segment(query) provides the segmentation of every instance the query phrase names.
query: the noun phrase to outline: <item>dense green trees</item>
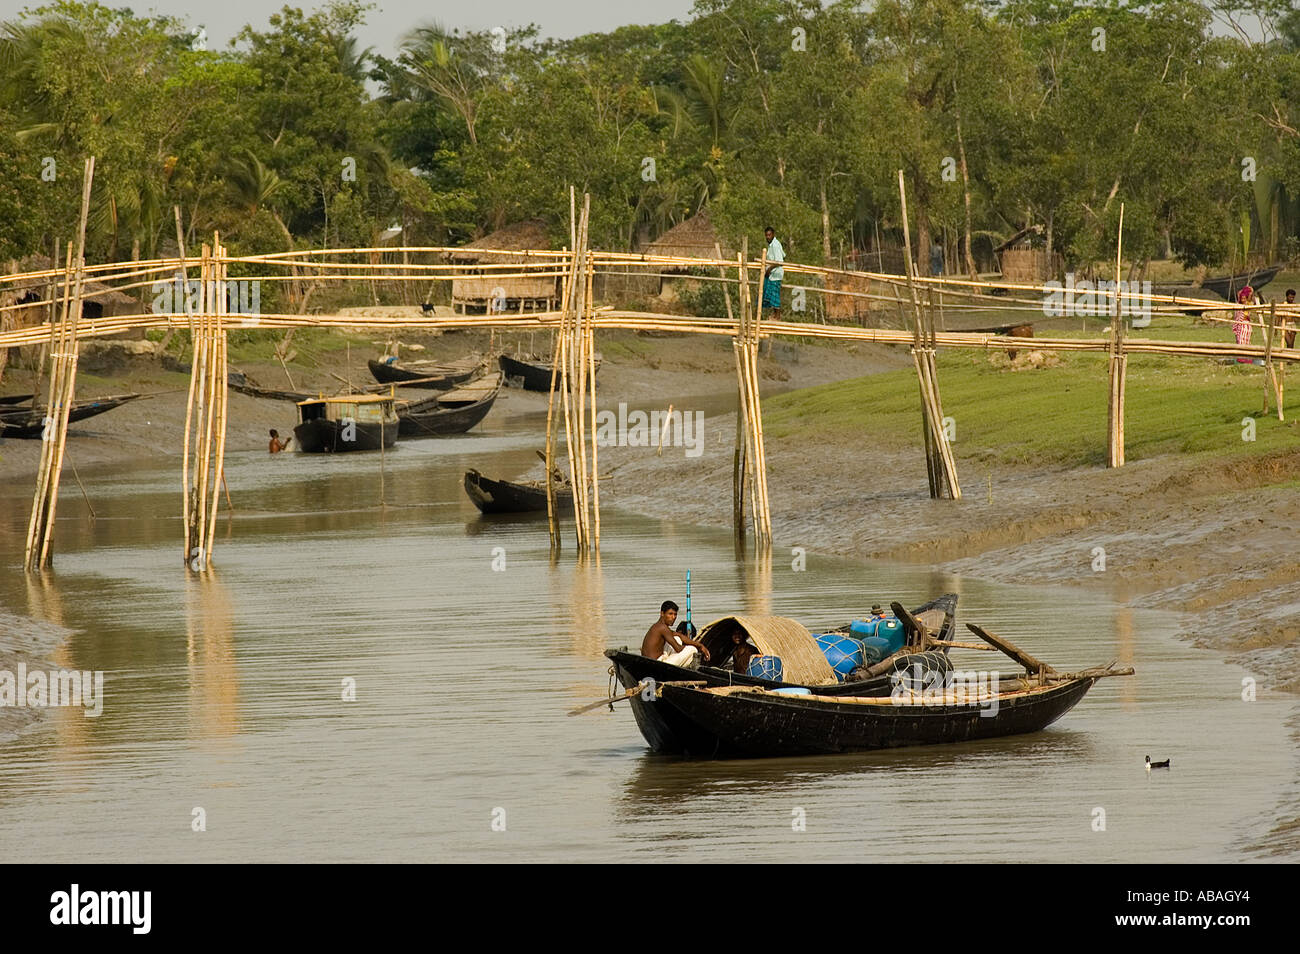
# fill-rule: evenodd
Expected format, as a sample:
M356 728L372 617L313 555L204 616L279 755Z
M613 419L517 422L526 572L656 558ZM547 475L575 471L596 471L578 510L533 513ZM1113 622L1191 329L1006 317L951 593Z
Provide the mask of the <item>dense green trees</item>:
M1066 0L880 0L868 9L848 0L698 0L688 21L629 27L565 41L545 40L537 28L474 32L415 22L392 60L357 46L364 5L340 0L310 15L290 6L243 30L228 50L206 50L182 22L89 3L61 0L0 25L0 258L47 250L73 229L82 157L98 156L90 253L97 258L153 255L175 235L171 207L179 205L191 240L220 228L234 250L372 244L388 227L401 226L412 241L454 243L525 217L546 219L558 243L567 239L568 186L593 193L592 242L630 249L707 206L730 241L775 223L792 259L827 261L898 225L897 168L906 172L917 249L938 236L1002 238L1032 224L1075 265L1103 258L1112 247L1119 203L1125 204L1125 246L1138 261L1173 253L1189 264L1218 264L1239 253L1242 215L1249 217L1254 250L1272 256L1300 246L1300 114L1300 19L1280 0L1221 2L1099 0L1085 7Z

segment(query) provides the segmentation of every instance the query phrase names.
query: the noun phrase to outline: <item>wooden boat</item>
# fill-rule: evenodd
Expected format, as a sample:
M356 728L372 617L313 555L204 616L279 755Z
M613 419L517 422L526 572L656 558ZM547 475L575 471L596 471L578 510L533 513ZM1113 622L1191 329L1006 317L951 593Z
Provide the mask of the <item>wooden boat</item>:
M522 356L514 357L502 353L497 361L509 384L513 380L521 380L523 389L545 393L550 391L552 378L552 368L551 364ZM599 353L596 357L597 372L601 363Z
M28 394L21 394L4 396L0 396L0 409L6 406L33 402L34 394Z
M933 694L915 693L883 698L813 695L793 695L752 687L711 687L672 682L657 685L655 703L691 727L691 756L708 758L818 755L919 745L963 742L1039 731L1062 717L1084 697L1101 673L1034 686L1029 679L1017 680L1009 691L965 696L952 690Z
M1200 287L1214 292L1230 302L1235 302L1236 296L1240 289L1248 285L1252 287L1256 292L1273 280L1281 270L1281 264L1265 268L1212 279L1203 280Z
M519 482L489 479L472 469L465 473L464 484L466 493L478 509L486 514L546 512L547 508L545 481L533 481ZM574 505L571 491L567 487L557 488L557 504L562 512L571 513Z
M43 433L47 412L46 408L24 407L6 404L0 406L0 436L24 439L40 439ZM69 410L68 420L70 424L107 412L142 396L138 392L92 400L76 401Z
M952 669L944 647L937 651L907 653L894 657L887 670L867 679L850 682L835 682L833 674L818 681L804 677L820 674L792 668L784 681L775 681L733 672L726 666L731 656L730 630L733 621L739 621L761 649L774 642L784 641L794 654L803 649L799 643L809 644L804 653L821 655L810 633L796 622L778 617L724 617L705 626L698 638L710 649L711 663L694 670L661 662L624 649L605 651L622 686L629 690L652 678L656 684L667 682L701 682L710 686L747 686L760 689L805 688L818 695L879 697L889 695L897 682L918 679L922 682L945 678ZM701 735L697 726L656 702L634 695L629 701L639 729L653 751L679 754L703 751L713 746L712 736ZM911 615L946 642L952 640L956 625L957 594L946 594L915 609Z
M367 365L376 380L385 384L394 384L430 390L446 390L468 381L482 371L483 363L480 359L474 358L448 364L441 364L430 361L418 362L398 362L394 357L384 361L370 360Z
M309 399L298 403L300 422L294 429L298 450L309 453L329 453L380 449L393 446L398 435L399 423L392 396L353 394Z
M491 409L500 392L502 377L500 372L477 379L469 384L421 401L398 403L399 435L405 437L423 437L452 435L464 433L482 421Z
M299 403L313 398L313 392L288 391L264 388L257 385L242 371L228 371L227 378L227 386L232 390L254 397L273 400L289 401L295 403Z

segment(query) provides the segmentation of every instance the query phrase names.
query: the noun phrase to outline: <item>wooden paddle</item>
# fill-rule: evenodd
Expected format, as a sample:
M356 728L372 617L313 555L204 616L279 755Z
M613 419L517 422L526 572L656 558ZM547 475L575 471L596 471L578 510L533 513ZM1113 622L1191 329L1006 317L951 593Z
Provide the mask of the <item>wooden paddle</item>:
M627 700L644 691L647 684L643 682L626 691L622 696L605 698L570 711L566 715L573 716L597 709L606 705L612 707L615 702Z
M894 601L890 606L896 617L903 623L906 635L908 633L907 646L918 647L925 649L930 638L928 628L908 611L901 603Z
M1059 675L1053 667L1039 660L1017 647L1009 641L995 635L972 623L966 623L967 628L978 637L996 648L1023 666L1028 672L1054 677Z

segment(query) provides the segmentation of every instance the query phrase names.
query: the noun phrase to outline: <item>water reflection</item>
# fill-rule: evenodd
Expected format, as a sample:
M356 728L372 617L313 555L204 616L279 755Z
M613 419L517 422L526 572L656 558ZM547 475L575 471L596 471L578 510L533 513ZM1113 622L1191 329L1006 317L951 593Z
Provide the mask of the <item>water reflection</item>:
M189 707L189 723L193 737L209 739L232 737L240 732L240 680L234 641L234 614L229 593L217 576L214 568L201 575L187 575L184 589Z

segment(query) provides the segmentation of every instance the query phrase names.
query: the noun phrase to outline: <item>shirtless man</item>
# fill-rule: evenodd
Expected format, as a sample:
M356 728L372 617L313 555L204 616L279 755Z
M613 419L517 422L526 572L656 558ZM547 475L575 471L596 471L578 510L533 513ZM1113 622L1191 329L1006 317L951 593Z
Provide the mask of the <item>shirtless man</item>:
M745 632L737 625L732 629L731 638L734 646L732 658L733 662L733 671L738 674L747 674L750 660L762 654L748 642Z
M277 431L273 429L270 432L270 439L268 447L269 453L274 454L284 451L288 447L289 443L288 439L281 440Z
M661 606L660 618L649 628L644 638L641 652L643 656L687 668L698 668L697 654L701 654L706 662L710 658L707 648L700 642L688 636L673 632L673 626L679 609L676 603L666 600Z

